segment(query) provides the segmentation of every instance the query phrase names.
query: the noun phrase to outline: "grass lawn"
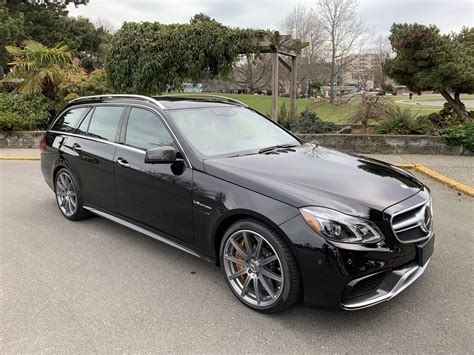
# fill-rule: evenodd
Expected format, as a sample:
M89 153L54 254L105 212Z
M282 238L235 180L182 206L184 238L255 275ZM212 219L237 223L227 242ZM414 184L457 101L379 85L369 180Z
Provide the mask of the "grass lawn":
M356 112L357 108L357 102L352 102L348 104L334 105L324 102L314 102L309 99L297 99L297 111L300 112L304 111L307 107L318 114L322 119L342 124L347 122L348 118ZM271 113L271 96L239 94L221 94L223 95L241 101L254 109L264 114ZM279 108L284 104L285 104L288 111L290 110L290 98L280 97L278 99Z
M297 99L297 108L298 112L302 112L307 108L317 113L320 118L340 124L345 124L349 122L349 118L357 112L358 102L354 101L343 104L330 104L327 102L313 101L310 99ZM217 94L238 100L246 104L261 113L266 114L271 112L271 96L240 94ZM385 98L392 101L397 105L403 108L408 108L419 115L427 115L434 112L438 112L442 106L408 104L397 102L410 99L407 95L401 95L397 96L385 96ZM285 103L288 112L290 109L290 98L278 97L279 108ZM438 98L443 99L438 95L433 95L419 96L415 95L412 99L417 100L431 99ZM474 98L474 95L463 95L462 98Z

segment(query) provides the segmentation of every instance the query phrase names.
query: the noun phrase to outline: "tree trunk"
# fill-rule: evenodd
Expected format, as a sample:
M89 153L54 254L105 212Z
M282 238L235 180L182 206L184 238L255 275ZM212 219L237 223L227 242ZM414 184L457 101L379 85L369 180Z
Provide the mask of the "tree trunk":
M460 122L464 122L469 120L469 115L464 104L461 102L460 97L460 92L456 91L454 94L454 99L447 90L443 90L439 92L446 100L456 113Z
M333 53L332 58L331 64L330 81L330 103L333 103L334 101L334 82L336 78L336 68L335 57Z

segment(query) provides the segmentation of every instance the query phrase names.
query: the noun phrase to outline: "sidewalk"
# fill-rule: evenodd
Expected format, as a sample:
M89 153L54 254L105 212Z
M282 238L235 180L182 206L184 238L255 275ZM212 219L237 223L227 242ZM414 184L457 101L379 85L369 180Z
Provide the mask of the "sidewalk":
M40 150L36 148L34 149L18 149L4 148L0 148L0 157L23 157L21 158L30 157L40 159Z
M399 154L392 154L388 155L367 155L371 157L394 164L422 164L435 171L450 178L470 186L474 186L474 156L429 155ZM27 158L40 158L40 149L14 149L2 148L0 151L0 158L3 157L9 158L14 157Z

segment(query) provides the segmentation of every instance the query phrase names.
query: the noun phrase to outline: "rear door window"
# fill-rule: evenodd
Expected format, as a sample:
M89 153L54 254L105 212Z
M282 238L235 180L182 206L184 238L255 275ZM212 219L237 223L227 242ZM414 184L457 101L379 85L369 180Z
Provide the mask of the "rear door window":
M102 139L109 141L114 141L116 136L119 124L124 107L114 106L100 106L95 108L94 112L88 124L88 128L87 135L95 138ZM83 129L81 126L81 130Z
M84 114L90 107L80 107L78 108L74 108L69 110L60 117L55 123L52 128L52 130L68 132L73 132L79 121Z

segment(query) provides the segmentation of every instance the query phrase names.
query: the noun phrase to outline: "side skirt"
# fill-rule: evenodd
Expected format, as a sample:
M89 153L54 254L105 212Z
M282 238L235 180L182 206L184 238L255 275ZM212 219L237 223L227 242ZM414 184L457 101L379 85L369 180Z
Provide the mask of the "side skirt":
M187 247L170 240L155 233L132 223L110 214L96 209L88 206L84 206L83 208L97 215L105 218L138 232L153 238L159 241L188 253L194 256L201 258L199 254Z

